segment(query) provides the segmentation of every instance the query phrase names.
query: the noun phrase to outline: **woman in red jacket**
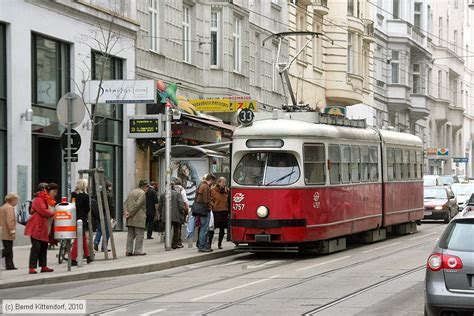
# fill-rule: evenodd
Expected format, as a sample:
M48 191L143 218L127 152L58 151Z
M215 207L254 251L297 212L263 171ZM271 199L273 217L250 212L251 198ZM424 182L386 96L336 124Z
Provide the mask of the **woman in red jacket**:
M47 268L47 254L49 229L51 225L50 220L53 218L54 214L53 208L56 203L55 198L57 195L58 185L54 183L47 184L46 190L41 184L38 188L38 191L33 199L31 209L31 215L25 228L25 235L30 236L32 245L30 253L29 264L29 274L37 274L36 270L38 262L42 272L53 272L53 269Z

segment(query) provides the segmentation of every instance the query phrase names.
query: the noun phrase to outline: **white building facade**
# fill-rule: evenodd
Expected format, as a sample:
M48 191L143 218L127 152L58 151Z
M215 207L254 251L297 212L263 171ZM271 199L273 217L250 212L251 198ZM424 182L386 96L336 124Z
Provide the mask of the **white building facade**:
M81 93L84 81L97 78L97 74L104 68L104 79L135 79L135 40L139 25L134 21L136 12L135 1L123 2L113 7L106 5L104 1L93 0L73 1L17 1L9 0L0 2L0 12L1 98L0 151L4 155L0 160L2 169L0 173L2 180L0 187L2 195L7 191L18 192L22 200L30 199L39 182L54 182L60 185L60 194L65 195L66 170L59 139L64 129L58 122L56 114L57 101L67 92ZM126 139L123 124L125 115L135 113L134 105L118 106L116 111L111 111L109 106L98 104L96 108L101 123L97 126L94 141L95 166L105 169L107 179L111 181L116 192L116 205L122 206L122 192L130 190L135 184L127 179L133 179L134 143ZM76 128L83 140L78 155L78 162L72 165L73 182L78 178L77 170L89 168L90 131L85 117L83 123ZM116 35L113 48L106 57L102 55L100 35L111 33ZM24 114L33 111L32 122ZM121 207L116 209L119 220Z

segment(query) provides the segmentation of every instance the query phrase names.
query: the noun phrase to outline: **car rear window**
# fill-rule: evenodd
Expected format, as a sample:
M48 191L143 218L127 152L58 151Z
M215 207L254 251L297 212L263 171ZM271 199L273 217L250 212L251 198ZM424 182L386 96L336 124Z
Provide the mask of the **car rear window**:
M453 222L446 234L444 236L441 244L442 248L447 249L459 251L467 251L474 252L474 221L466 220L462 221Z

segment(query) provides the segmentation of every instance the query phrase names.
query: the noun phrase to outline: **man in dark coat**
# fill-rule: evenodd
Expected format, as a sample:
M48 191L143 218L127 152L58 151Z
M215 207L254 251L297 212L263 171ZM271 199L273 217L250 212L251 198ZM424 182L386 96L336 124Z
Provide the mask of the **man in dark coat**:
M185 207L183 199L180 192L176 191L174 187L174 183L172 181L171 186L171 222L173 230L172 245L172 249L183 248L183 246L180 242L181 228L185 221ZM164 191L160 196L158 209L159 209L160 218L165 222L166 221L165 206L166 200Z
M157 194L158 186L156 182L151 182L148 190L146 194L146 219L147 235L147 239L153 239L152 235L153 231L153 224L156 214L156 209L158 202L158 196Z

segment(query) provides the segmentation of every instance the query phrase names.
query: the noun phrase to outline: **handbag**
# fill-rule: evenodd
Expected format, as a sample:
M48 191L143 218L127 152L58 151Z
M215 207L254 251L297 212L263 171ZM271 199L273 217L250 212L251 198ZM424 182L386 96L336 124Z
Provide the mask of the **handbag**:
M192 206L192 215L195 216L207 216L207 215L209 211L206 205L200 202L194 201L193 205Z
M165 223L163 221L159 220L154 220L152 224L153 224L153 231L155 232L159 232L161 233L165 231Z

